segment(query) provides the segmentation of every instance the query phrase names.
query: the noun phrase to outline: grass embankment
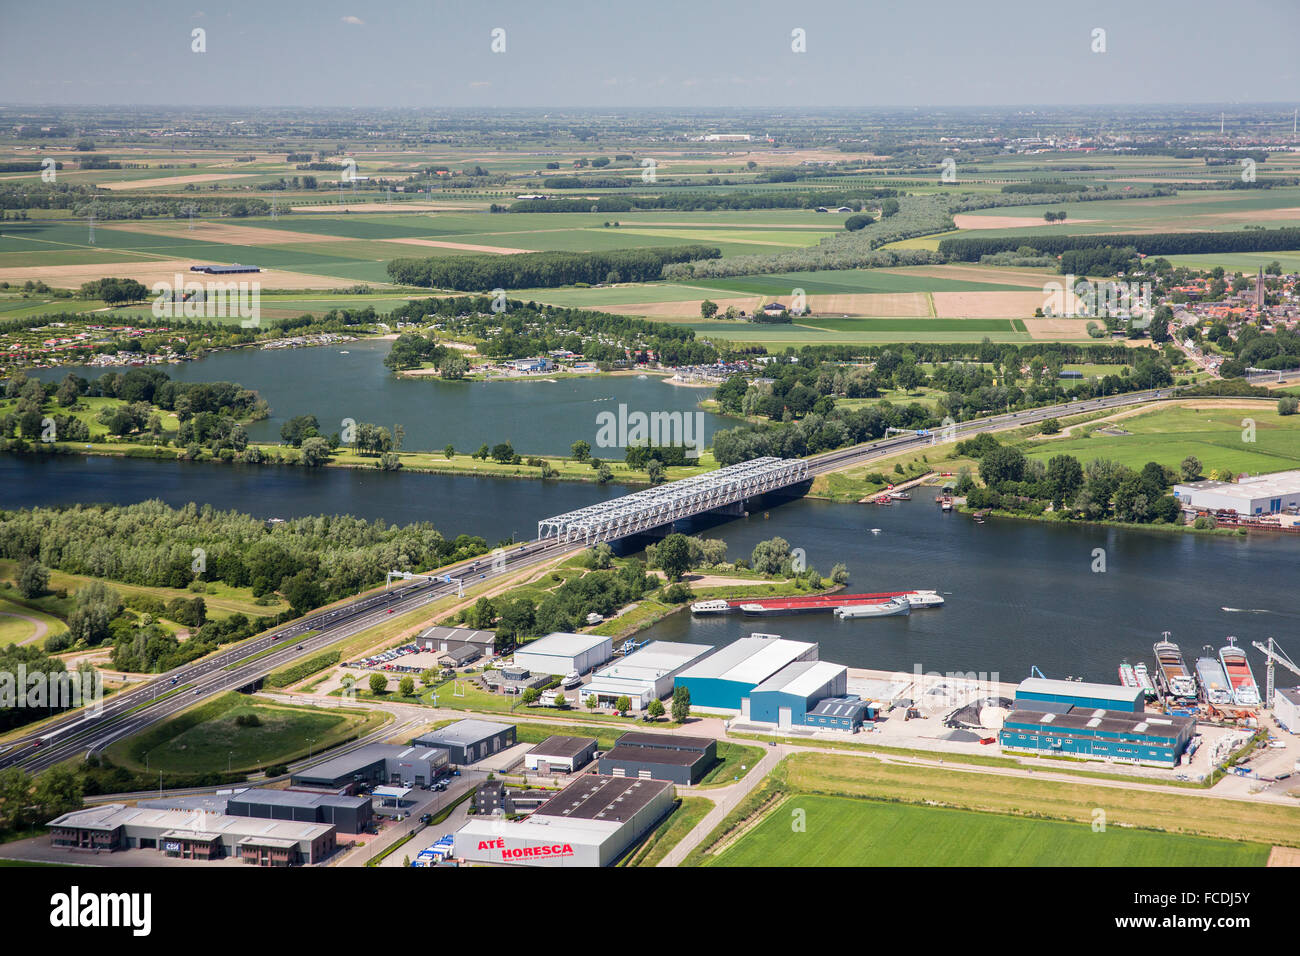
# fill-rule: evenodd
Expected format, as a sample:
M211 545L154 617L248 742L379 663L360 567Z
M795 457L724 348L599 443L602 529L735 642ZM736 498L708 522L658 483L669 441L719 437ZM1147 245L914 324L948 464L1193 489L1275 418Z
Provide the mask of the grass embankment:
M34 621L38 621L45 625L47 637L67 631L66 623L52 615L28 606L20 600L9 600L10 593L17 597L17 591L0 590L0 623L0 646L34 642L39 630ZM39 643L43 643L43 637Z
M763 748L733 743L725 741L718 741L717 752L719 760L701 780L699 786L707 787L725 786L736 782L747 775L761 759L763 755Z
M714 806L713 801L702 797L691 796L680 798L672 811L648 837L621 860L617 865L627 867L654 867L690 832L694 829Z
M229 692L108 747L104 754L116 765L130 770L190 774L251 771L270 765L287 763L371 732L392 718L381 711L325 710L266 702Z

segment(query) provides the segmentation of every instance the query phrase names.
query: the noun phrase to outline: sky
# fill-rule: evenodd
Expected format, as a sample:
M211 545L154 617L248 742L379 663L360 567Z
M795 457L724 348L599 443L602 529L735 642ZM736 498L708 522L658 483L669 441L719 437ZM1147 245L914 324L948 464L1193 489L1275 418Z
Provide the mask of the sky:
M1300 0L1103 0L1069 3L1053 0L477 0L455 3L439 0L0 0L0 103L82 105L542 108L823 108L1180 103L1289 103L1300 99ZM195 29L204 31L205 52L195 52Z

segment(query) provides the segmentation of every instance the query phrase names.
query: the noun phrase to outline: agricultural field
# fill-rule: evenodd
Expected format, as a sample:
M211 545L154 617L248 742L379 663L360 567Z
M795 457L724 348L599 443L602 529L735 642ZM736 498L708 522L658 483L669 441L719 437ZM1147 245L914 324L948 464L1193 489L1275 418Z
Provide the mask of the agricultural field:
M1095 833L1089 824L1023 819L995 814L831 796L794 794L770 812L762 822L710 861L711 866L836 866L859 867L906 866L1263 866L1271 847L1257 843L1241 843L1120 828ZM800 813L807 830L791 831L795 815Z
M1300 467L1300 416L1279 416L1274 400L1212 399L1192 399L1145 408L1137 415L1119 415L1075 429L1059 438L1037 438L1022 445L1027 456L1045 461L1057 454L1071 454L1085 463L1095 458L1111 459L1138 470L1149 460L1176 469L1188 454L1200 459L1206 475L1212 470L1256 474ZM1128 434L1105 434L1097 429L1111 428ZM1249 421L1254 423L1253 440L1249 440Z

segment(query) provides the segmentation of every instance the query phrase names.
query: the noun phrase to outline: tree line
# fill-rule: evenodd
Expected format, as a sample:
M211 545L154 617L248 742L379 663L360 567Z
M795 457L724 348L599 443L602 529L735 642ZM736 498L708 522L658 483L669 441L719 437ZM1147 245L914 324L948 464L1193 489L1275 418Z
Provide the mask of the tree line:
M1015 250L1022 246L1030 246L1045 253L1059 255L1072 250L1091 249L1109 246L1117 248L1134 247L1138 253L1149 255L1196 254L1286 250L1300 247L1300 228L1289 227L1272 230L1248 230L1213 232L1182 232L1135 234L1048 235L983 237L955 237L940 240L938 250L944 256L955 261L979 261L980 256Z
M674 247L583 252L547 251L506 256L476 255L421 259L403 258L388 262L387 270L392 279L399 284L470 291L538 287L550 288L582 282L590 283L652 281L661 278L665 264L721 258L719 248L700 245L683 245Z

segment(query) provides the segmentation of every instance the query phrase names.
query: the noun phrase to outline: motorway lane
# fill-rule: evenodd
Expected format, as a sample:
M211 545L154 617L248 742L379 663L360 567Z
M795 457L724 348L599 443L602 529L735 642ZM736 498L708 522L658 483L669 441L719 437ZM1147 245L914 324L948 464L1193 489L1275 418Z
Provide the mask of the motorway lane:
M0 767L18 766L35 773L81 753L93 753L116 740L136 732L212 696L242 687L293 661L387 621L390 613L405 613L457 593L457 585L436 581L401 586L296 622L252 642L166 674L145 687L111 699L96 717L79 712L15 743L0 758ZM499 566L493 566L491 558L482 558L461 569L461 573L478 574L473 583L508 575L576 549L569 545L531 543L505 553ZM227 666L314 629L319 633L242 666L227 670ZM155 696L171 689L175 686L198 685L154 703Z

